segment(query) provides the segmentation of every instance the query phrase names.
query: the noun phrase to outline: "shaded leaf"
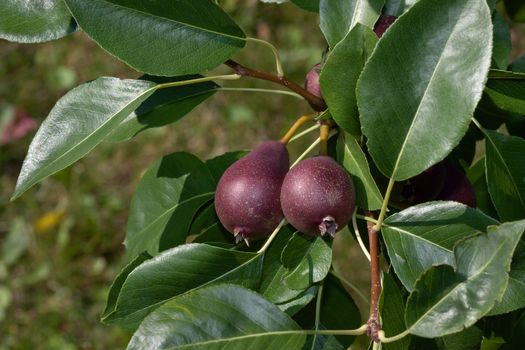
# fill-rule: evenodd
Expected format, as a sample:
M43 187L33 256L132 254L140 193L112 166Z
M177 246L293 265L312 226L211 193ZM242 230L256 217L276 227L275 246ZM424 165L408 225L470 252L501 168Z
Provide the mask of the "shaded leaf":
M405 301L402 292L392 276L393 270L388 273L383 273L383 279L382 292L380 302L380 313L382 317L382 328L389 337L399 334L406 330L405 320L404 319ZM411 341L411 336L408 335L397 341L392 343L384 343L382 346L384 350L406 350L409 348Z
M455 243L480 231L484 232L487 226L497 224L498 222L476 210L456 202L445 202L439 201L420 204L406 209L387 218L382 230L385 243L391 263L397 275L407 290L412 291L417 280L422 273L433 265L445 264L455 267L453 248Z
M118 299L111 309L111 313L106 313L103 322L111 324L115 324L128 329L135 329L149 313L163 303L177 296L210 283L225 282L243 285L248 288L253 288L258 285L262 270L262 255L225 249L202 244L186 244L166 251L143 263L128 274L125 281L118 290Z
M383 198L371 174L368 162L364 153L354 137L346 133L342 133L337 142L337 148L338 158L345 169L349 172L352 177L353 182L356 188L356 203L359 208L371 210L376 210L381 208Z
M112 132L108 137L107 140L116 142L128 140L143 131L150 128L163 126L177 121L187 114L195 107L214 94L219 86L213 82L203 82L201 83L168 88L159 90L154 93L146 100L133 112L124 119ZM152 81L156 83L163 83L201 78L203 76L197 75L189 75L173 78L165 78L145 76L142 80Z
M15 42L26 43L37 43L49 41L61 38L75 31L76 29L76 24L71 15L63 0L30 1L10 0L3 0L0 6L0 38Z
M134 110L156 90L156 83L139 80L123 80L115 78L103 77L82 85L72 90L59 100L39 129L30 146L21 170L12 199L16 198L32 186L48 176L61 170L75 162L87 154L95 147L128 115Z
M213 198L215 183L205 164L193 155L183 152L177 152L162 158L150 167L143 176L138 186L131 203L125 242L128 256L133 257L144 251L148 251L151 255L155 255L160 251L185 243L186 237L194 216L201 206Z
M177 0L169 1L113 0L65 0L70 10L81 28L96 42L106 50L139 71L154 75L171 76L196 73L218 66L245 45L244 34L232 19L217 5L210 1Z
M491 226L487 233L468 238L460 242L454 249L454 260L456 268L446 265L433 266L423 274L416 284L414 290L408 298L405 319L410 333L426 337L437 337L455 333L473 324L493 307L496 301L500 300L508 283L508 273L513 252L525 228L525 220L509 223L504 223L497 227Z
M418 174L444 158L460 141L466 132L476 105L479 101L490 63L492 34L490 13L485 0L428 0L418 2L392 25L379 42L364 69L357 86L357 96L363 134L367 137L370 154L383 174L396 180L405 180Z
M331 266L332 258L332 250L321 237L308 237L302 234L296 233L287 244L282 252L281 261L284 267L288 269L287 273L283 277L283 283L291 289L304 290L313 284L322 281L328 273Z
M492 58L493 64L496 68L501 69L506 69L509 63L509 58L512 50L512 46L510 33L509 28L504 18L498 11L494 11L492 15L493 21L493 49Z
M143 322L133 336L127 349L155 350L166 349L197 349L201 350L210 349L237 350L252 349L301 349L305 341L305 337L296 323L274 305L255 293L238 286L228 285L215 285L186 294L166 303L150 314Z
M321 0L291 0L292 3L305 10L313 12L319 12L319 1Z
M480 347L483 335L483 331L476 326L472 326L457 333L451 334L446 336L442 338L443 345L445 350L476 350L480 349Z
M486 175L489 192L498 214L502 221L507 221L525 218L525 156L525 140L518 137L504 135L495 131L488 130L484 130L486 137Z
M385 0L352 0L342 1L320 0L320 27L330 47L333 48L359 23L372 29L380 14Z
M359 115L355 91L359 76L368 58L371 54L378 40L376 34L369 28L357 23L354 27L329 53L320 75L320 85L323 96L336 123L346 131L354 135L360 135Z

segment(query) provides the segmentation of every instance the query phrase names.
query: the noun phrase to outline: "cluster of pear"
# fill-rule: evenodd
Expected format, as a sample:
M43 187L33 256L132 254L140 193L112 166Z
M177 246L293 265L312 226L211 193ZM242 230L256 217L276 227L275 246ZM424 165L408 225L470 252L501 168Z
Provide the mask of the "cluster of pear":
M349 175L335 160L325 155L321 155L305 159L289 170L289 156L285 143L278 141L265 141L246 156L234 163L225 171L218 184L215 199L215 207L219 219L225 228L235 236L237 241L250 240L267 236L277 227L280 221L284 218L299 231L312 235L328 235L333 236L348 223L355 208L355 195L354 186Z

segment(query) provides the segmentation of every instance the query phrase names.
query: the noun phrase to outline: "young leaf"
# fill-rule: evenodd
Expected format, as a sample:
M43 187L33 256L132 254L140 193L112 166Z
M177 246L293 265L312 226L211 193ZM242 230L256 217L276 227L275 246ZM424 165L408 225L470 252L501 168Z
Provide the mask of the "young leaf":
M305 336L294 321L274 305L255 293L238 286L228 285L213 285L184 295L166 303L150 314L142 323L133 336L128 346L128 350L197 349L201 350L214 349L233 350L256 349L277 349L300 350L305 342Z
M495 225L499 223L478 211L456 202L431 202L414 206L393 215L386 220L382 230L385 243L391 263L397 275L407 290L412 291L417 280L422 273L433 265L444 264L454 266L453 246L456 242L480 231L484 232L489 225Z
M372 29L380 14L385 1L383 0L352 0L342 1L320 0L319 13L320 11L320 27L330 47L333 48L359 23Z
M262 270L262 255L219 248L203 244L189 244L168 250L143 263L128 274L123 284L118 289L118 298L110 310L106 311L103 321L109 324L116 324L127 329L136 329L142 320L153 310L166 301L192 290L211 283L224 282L239 284L249 288L258 286Z
M304 290L310 287L314 283L322 281L328 273L332 262L332 249L326 244L322 238L318 237L313 238L304 236L303 234L296 233L290 240L282 252L281 261L284 267L288 269L287 273L283 277L283 281L286 286L295 290Z
M149 128L158 127L173 123L179 120L198 105L214 94L219 86L213 82L204 82L200 83L162 89L157 91L145 101L133 112L124 119L112 132L108 137L107 140L115 142L125 141L135 136L139 133ZM156 82L156 84L202 78L200 75L187 75L174 78L166 78L145 76L140 79Z
M381 207L383 199L381 194L371 174L368 162L364 153L354 137L346 133L342 133L343 136L338 138L337 147L338 158L341 162L344 168L349 172L352 177L353 182L356 188L356 201L357 207L370 210L376 210Z
M489 192L498 214L502 221L507 221L525 218L525 183L523 180L525 177L525 140L518 137L504 135L495 131L488 130L484 130L486 137L486 175Z
M427 337L437 337L458 332L464 328L470 326L487 313L502 296L508 283L508 276L512 255L525 229L525 221L517 221L489 228L488 233L465 239L454 248L454 261L456 268L446 265L433 266L423 274L416 284L414 290L408 298L405 317L409 332L416 335Z
M378 40L376 34L369 28L358 23L354 27L329 53L322 70L320 77L320 84L322 93L325 100L334 119L341 128L353 135L361 135L355 90L359 76L368 58L371 54Z
M382 38L365 66L357 85L357 97L363 134L367 137L370 154L383 174L396 180L405 180L418 174L444 158L460 141L467 129L476 105L479 101L490 64L492 35L490 13L485 0L421 0L394 23Z
M154 75L169 76L197 73L220 65L245 45L244 34L234 21L217 5L211 1L177 0L170 1L114 0L65 0L68 6L79 25L90 37L106 50L139 71Z
M496 304L488 314L489 315L497 315L507 313L525 307L525 243L520 240L512 259L511 269L509 275L509 282L501 301Z
M133 111L155 91L157 85L152 82L137 80L123 80L115 78L104 77L82 85L72 90L59 100L39 129L30 146L12 197L13 201L29 188L43 179L65 168L83 157L101 142L128 115Z
M184 152L177 152L162 158L150 167L142 177L131 203L125 242L128 256L133 257L146 250L152 255L156 255L158 252L175 246L184 243L191 223L195 214L201 206L213 198L215 183L206 165L195 156Z
M49 41L61 38L75 31L76 29L76 24L72 17L63 0L31 1L9 0L3 0L0 6L0 39L4 39L15 42L26 43L37 43Z

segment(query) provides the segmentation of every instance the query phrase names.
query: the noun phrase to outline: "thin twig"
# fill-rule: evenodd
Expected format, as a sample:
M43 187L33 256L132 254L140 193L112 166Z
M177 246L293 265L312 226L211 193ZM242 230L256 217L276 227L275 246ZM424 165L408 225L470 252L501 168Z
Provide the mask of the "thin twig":
M228 66L234 70L236 74L255 78L272 82L282 85L302 96L310 105L315 111L322 111L327 108L326 104L322 98L316 96L297 84L289 80L284 76L279 76L246 67L233 60L229 59L224 64Z
M370 305L370 314L367 323L368 327L367 331L367 335L376 343L380 341L379 334L381 327L379 316L379 299L381 292L381 281L379 261L378 236L378 232L373 222L367 222L367 226L369 239L369 245L371 260L371 282ZM374 216L372 212L366 212L366 216L372 217Z

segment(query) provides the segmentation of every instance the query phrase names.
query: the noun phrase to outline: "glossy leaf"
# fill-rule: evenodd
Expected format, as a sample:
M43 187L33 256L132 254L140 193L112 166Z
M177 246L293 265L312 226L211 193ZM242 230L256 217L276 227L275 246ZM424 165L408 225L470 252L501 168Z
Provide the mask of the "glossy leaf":
M493 20L493 51L492 58L493 64L496 68L501 69L506 69L509 63L509 58L512 50L512 46L510 33L509 28L504 18L498 11L494 11L492 16Z
M456 268L446 265L433 266L423 274L416 284L414 290L408 298L405 319L410 333L426 337L437 337L458 332L464 328L470 326L487 313L502 296L508 282L511 258L525 228L525 220L503 224L498 227L491 226L487 233L468 238L462 241L454 247L454 264Z
M337 143L337 148L338 158L345 169L349 172L352 177L353 182L356 188L356 203L359 208L371 210L376 210L381 208L383 199L375 181L371 174L368 162L364 153L354 137L345 133L343 137L339 137Z
M15 188L12 199L16 198L32 186L48 176L60 171L83 157L101 142L128 115L133 111L155 91L156 87L155 83L139 80L123 80L115 78L104 77L82 85L72 90L59 100L39 129L30 146Z
M262 255L219 248L203 244L186 244L166 251L143 263L128 274L123 284L118 289L118 298L110 313L106 313L103 322L110 324L115 324L128 329L135 329L149 313L163 303L177 296L210 283L225 282L243 285L248 288L253 288L258 285L262 270Z
M329 53L320 75L320 85L323 96L336 123L346 131L354 135L359 135L361 134L355 89L356 89L357 81L366 61L372 53L378 39L375 33L369 28L358 23L354 27Z
M499 108L506 111L523 115L525 114L525 81L522 76L522 74L525 78L525 74L521 73L520 75L514 74L514 76L495 78L489 80L485 89L485 93L494 104Z
M131 203L125 242L128 256L133 257L147 250L151 255L155 255L160 251L185 243L186 237L194 216L201 206L213 198L215 183L205 164L196 157L188 153L182 152L177 152L162 158L150 167L142 177Z
M394 336L401 333L406 330L405 320L404 319L405 301L402 292L394 279L392 270L389 271L391 272L383 274L383 278L382 293L380 301L380 311L382 318L382 328L389 337ZM407 335L398 341L391 343L384 343L382 346L384 350L408 350L411 342L411 336Z
M63 0L28 1L12 0L3 0L0 6L0 39L4 39L15 42L26 43L37 43L49 41L61 38L75 31L76 29L76 24L71 15Z
M322 281L326 276L330 269L332 261L332 250L321 237L308 237L302 234L296 233L290 240L282 252L281 261L284 267L288 269L287 273L283 276L283 281L289 288L297 290L305 290L313 284Z
M279 349L300 350L305 342L305 337L296 323L274 305L255 293L238 286L228 285L216 285L190 292L163 305L148 316L143 322L133 336L128 346L129 350L193 349L198 350L216 349L229 350L260 349Z
M106 50L139 71L154 75L171 76L196 73L218 66L230 57L245 44L244 33L222 9L211 1L178 0L168 1L114 0L65 0L68 6L79 25L93 40Z
M214 94L219 86L213 82L204 82L201 83L175 87L158 90L122 121L119 126L114 129L107 139L115 142L128 140L143 131L150 128L163 126L178 121L198 105ZM141 79L159 83L163 83L201 78L200 74L173 78L165 78L145 76Z
M485 0L426 0L418 2L392 25L379 42L367 63L358 82L357 95L362 131L368 139L368 149L377 166L383 174L396 180L405 180L418 174L444 158L459 142L467 130L476 105L479 101L490 63L492 34L490 13Z
M320 27L330 47L333 48L359 23L372 29L379 16L382 8L384 4L385 0L352 0L342 1L320 0Z
M389 257L396 274L407 290L412 291L419 276L433 265L446 264L455 267L453 248L455 243L467 237L480 231L484 232L487 226L498 224L495 220L476 210L456 202L443 202L439 201L416 205L391 216L386 220L382 230Z
M281 310L291 316L295 314L308 304L316 297L318 290L318 285L313 285L307 289L296 297L290 300L280 304L276 304Z
M522 180L525 178L525 140L518 137L504 135L495 131L488 130L484 130L486 137L486 175L489 192L498 214L503 221L508 221L525 218L525 181Z
M502 314L517 310L525 307L525 245L524 241L520 241L512 259L511 269L509 275L509 282L501 301L496 304L489 313L488 315L495 315Z

